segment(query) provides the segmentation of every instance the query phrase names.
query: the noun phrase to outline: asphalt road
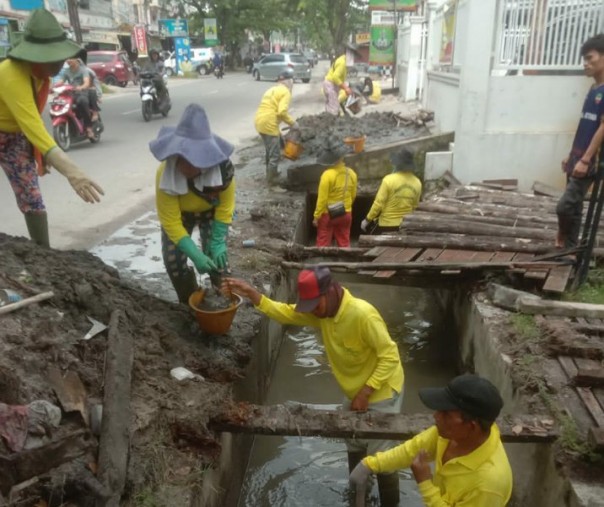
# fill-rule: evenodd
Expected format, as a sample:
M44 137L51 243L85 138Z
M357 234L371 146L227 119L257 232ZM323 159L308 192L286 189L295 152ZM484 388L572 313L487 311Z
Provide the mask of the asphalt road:
M100 143L94 145L86 141L72 146L69 154L106 192L101 204L87 204L80 200L63 177L55 171L41 179L41 187L48 213L51 245L61 249L88 249L97 244L113 232L153 207L155 170L158 164L148 150L148 142L156 136L162 125L175 125L188 103L195 102L201 104L207 111L213 131L239 147L256 136L253 124L253 118L262 93L275 83L254 81L248 73L227 73L222 81L210 76L192 80L172 79L169 84L173 105L168 117L164 119L159 114L147 123L142 118L138 88L131 85L127 88L104 96L102 106L102 115L105 127ZM14 195L6 177L0 177L0 201L2 205L0 232L18 236L28 236L24 220L14 201ZM322 68L315 68L313 83L295 85L291 113L320 112L321 107L316 95L319 82L323 75Z

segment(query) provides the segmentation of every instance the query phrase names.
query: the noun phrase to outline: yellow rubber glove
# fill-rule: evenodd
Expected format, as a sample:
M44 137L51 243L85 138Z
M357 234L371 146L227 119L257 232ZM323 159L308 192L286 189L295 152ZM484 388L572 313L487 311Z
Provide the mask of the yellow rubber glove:
M93 181L80 169L75 164L60 148L56 147L49 151L45 158L46 162L57 169L57 171L67 178L69 182L80 198L89 203L100 202L100 196L104 195L104 191L98 184Z

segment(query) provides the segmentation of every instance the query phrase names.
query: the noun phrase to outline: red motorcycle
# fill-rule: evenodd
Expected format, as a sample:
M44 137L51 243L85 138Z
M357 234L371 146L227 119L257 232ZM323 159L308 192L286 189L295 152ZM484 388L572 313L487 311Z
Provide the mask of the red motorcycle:
M76 91L74 87L67 84L55 87L52 91L54 95L50 105L50 115L52 120L53 134L54 139L57 144L64 152L70 149L72 142L77 142L88 140L93 143L100 141L100 137L104 128L99 112L98 119L92 122L93 137L88 137L84 123L78 115L76 100Z

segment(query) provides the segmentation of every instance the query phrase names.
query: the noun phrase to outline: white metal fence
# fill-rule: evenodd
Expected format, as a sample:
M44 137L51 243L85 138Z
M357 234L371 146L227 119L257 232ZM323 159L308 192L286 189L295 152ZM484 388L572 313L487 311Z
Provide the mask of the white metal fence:
M604 0L504 0L500 2L499 29L496 68L517 69L577 69L582 68L580 49L583 42L591 36L604 32Z

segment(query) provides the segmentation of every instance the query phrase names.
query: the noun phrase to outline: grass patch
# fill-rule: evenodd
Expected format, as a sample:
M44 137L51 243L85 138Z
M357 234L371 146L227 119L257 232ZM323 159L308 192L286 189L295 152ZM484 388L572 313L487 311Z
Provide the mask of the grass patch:
M146 488L138 493L134 498L134 506L139 507L161 507L161 506L153 491L149 488Z
M599 304L604 304L604 269L600 268L598 269L594 269L589 272L587 280L577 291L565 293L562 300L586 303Z
M518 313L519 314L514 314L510 317L511 323L517 335L525 339L525 341L536 341L540 336L539 328L535 322L534 317L535 316Z

